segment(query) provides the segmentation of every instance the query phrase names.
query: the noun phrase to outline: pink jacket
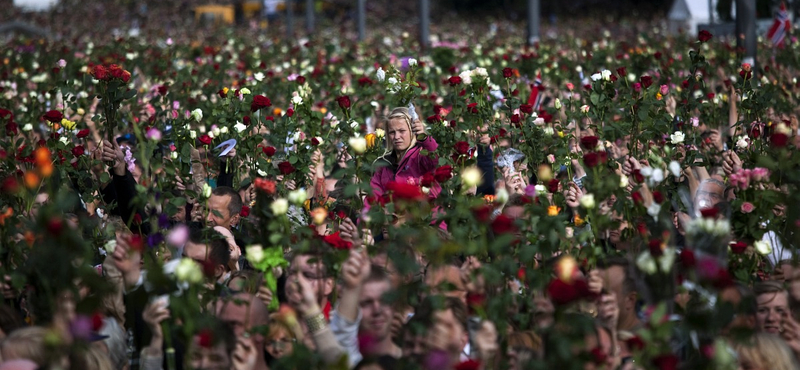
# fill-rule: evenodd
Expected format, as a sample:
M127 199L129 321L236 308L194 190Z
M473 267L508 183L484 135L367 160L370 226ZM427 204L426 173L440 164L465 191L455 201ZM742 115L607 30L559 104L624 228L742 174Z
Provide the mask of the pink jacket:
M432 136L427 136L425 140L419 141L405 155L402 160L398 163L395 171L390 160L386 157L379 158L375 163L384 166L377 169L371 180L371 185L375 196L380 197L386 192L386 185L392 181L419 185L421 181L422 176L438 167L438 159L433 153L438 147L438 145ZM434 184L429 193L429 197L435 198L440 192L439 184ZM429 155L423 155L420 153L423 149L428 151Z

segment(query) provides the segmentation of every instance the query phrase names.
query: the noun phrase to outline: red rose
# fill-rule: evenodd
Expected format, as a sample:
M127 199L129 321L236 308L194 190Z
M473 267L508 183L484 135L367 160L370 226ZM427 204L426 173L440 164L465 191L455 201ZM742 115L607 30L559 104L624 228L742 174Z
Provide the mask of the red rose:
M711 92L710 91L707 95L707 97L710 101L711 100L715 97L715 93Z
M202 329L198 334L198 343L200 347L205 348L207 349L212 347L213 345L213 333L208 329Z
M739 241L736 242L731 244L730 245L731 251L735 254L739 254L744 253L748 246L745 242Z
M294 172L295 170L291 163L287 161L284 161L280 163L279 162L278 167L280 172L284 175L288 175Z
M583 155L583 160L587 167L593 168L602 163L605 163L607 159L607 154L604 152L590 152Z
M270 146L266 147L262 147L262 152L269 157L270 157L274 156L276 152L276 148L272 147L273 146Z
M591 295L588 290L588 286L585 280L581 279L576 279L570 284L556 278L549 283L547 287L547 292L552 302L556 305L565 305Z
M473 214L476 220L480 222L484 223L489 221L493 211L493 208L489 205L482 205L472 209Z
M708 208L704 208L700 210L701 214L703 218L716 218L719 213L719 210L715 207L710 207Z
M502 214L500 214L493 220L491 224L492 230L497 235L509 233L516 231L516 227L514 224L514 220Z
M740 70L739 74L743 79L747 80L752 78L752 71L750 71Z
M645 75L643 76L641 76L640 81L643 87L646 88L647 88L653 84L653 80L652 77Z
M679 362L679 358L674 354L670 353L668 354L660 355L656 357L652 360L653 365L657 367L660 370L676 370ZM706 31L700 31L703 32L708 32Z
M9 194L16 193L19 189L19 183L16 178L12 177L8 177L4 179L0 185L0 189L4 193Z
M519 114L513 114L510 119L511 123L515 124L519 124L521 122L521 118Z
M530 104L521 104L520 108L520 112L527 114L532 114L533 112L533 106Z
M437 168L436 169L434 173L434 177L436 181L441 183L446 181L452 178L452 167L449 165L445 165Z
M461 77L457 76L453 76L448 79L450 86L456 86L461 84L462 82L462 81Z
M57 110L51 110L47 112L43 115L45 119L53 123L60 123L63 118L63 113Z
M167 94L168 90L168 86L166 85L159 85L157 89L159 94L163 96Z
M706 30L701 30L699 33L698 37L698 41L703 42L703 43L709 41L712 37L713 36L711 33Z
M696 262L694 252L687 248L685 248L681 250L680 254L680 258L681 264L685 267L691 267L695 266Z
M392 192L392 197L397 200L425 200L425 194L421 191L420 187L415 185L396 182L393 181L386 184L386 189Z
M607 355L606 354L600 346L593 348L590 352L590 354L594 363L600 365L605 363L607 359Z
M663 194L659 191L653 191L652 193L654 201L658 204L662 204L664 200L664 198Z
M311 144L314 146L318 146L320 143L320 141L315 137L314 136L311 140Z
M597 146L599 139L597 136L585 136L580 139L580 143L583 148L589 150L594 150Z
M91 319L92 325L92 329L95 333L99 331L103 328L104 324L103 318L102 314L101 314L97 312L92 315Z
M255 95L251 104L251 111L254 112L263 108L269 107L272 105L270 99L262 95Z
M476 114L478 113L477 104L478 103L471 103L467 105L467 111L472 112L470 113Z
M240 212L240 216L243 217L248 217L250 213L250 209L248 206L244 206L243 204L241 211Z
M654 55L653 54L654 58L658 60L661 59L662 53L659 51L657 51Z
M653 239L649 241L648 246L650 252L653 257L659 257L663 254L664 250L662 248L662 244L661 240L657 239Z
M466 155L470 149L470 145L465 141L460 141L456 143L454 147L456 151L459 155Z
M351 107L351 102L349 96L345 95L337 98L336 100L338 104L341 109L347 109Z
M205 134L201 136L197 139L204 145L208 145L211 144L212 140L213 140L209 135Z
M436 123L442 122L442 117L437 114L436 114L426 118L426 121L431 124Z
M639 205L643 203L643 196L637 191L636 191L631 194L631 196L633 201L635 205Z
M225 89L220 89L218 92L218 96L219 94L220 98L224 98L223 99L227 97L227 91L226 93Z
M55 236L59 236L63 230L63 222L60 217L55 216L54 218L50 219L47 223L47 229L51 234Z
M89 73L93 77L98 80L106 80L109 78L109 74L107 69L102 65L97 65L93 67L92 67Z
M243 123L244 125L248 125L249 126L251 122L251 118L248 116L244 116L243 119Z
M343 249L347 250L352 248L352 243L344 240L340 236L340 232L338 231L334 233L323 237L323 241L329 244L336 249Z
M633 336L625 341L627 346L628 346L629 350L634 351L639 351L643 349L644 349L645 345L644 341L639 337L637 336Z
M274 122L274 117L272 116L268 116L263 119L266 121L270 121Z
M298 83L296 84L303 85L305 83L306 79L304 76L299 76L294 80Z
M548 191L551 193L556 193L558 190L560 182L559 180L554 178L549 181L547 187L548 185Z
M290 108L288 110L287 108L286 114L288 117L292 117L294 113L294 109Z
M131 249L137 251L142 251L144 247L144 241L140 235L136 234L131 234L133 235L130 235L127 241ZM141 216L137 213L134 217L134 223L137 216L139 219L139 223L141 223Z
M454 370L479 370L482 362L471 359L469 359L469 360L461 362L455 365Z
M513 70L510 68L507 67L502 70L503 76L505 78L511 78L513 74Z
M85 152L85 150L83 146L79 145L77 146L76 146L71 150L73 155L76 157L78 157L84 154Z
M274 181L268 180L261 178L256 178L252 184L259 190L264 192L268 195L274 194L276 190L276 184Z
M83 138L89 135L90 131L89 129L81 129L76 135L77 138Z
M435 180L434 174L430 172L428 172L421 177L420 183L422 186L430 188Z
M774 146L779 148L784 147L788 144L788 137L786 134L775 132L777 133L773 133L770 137L770 143Z
M626 67L623 66L616 69L617 73L620 77L621 78L627 78L627 74Z

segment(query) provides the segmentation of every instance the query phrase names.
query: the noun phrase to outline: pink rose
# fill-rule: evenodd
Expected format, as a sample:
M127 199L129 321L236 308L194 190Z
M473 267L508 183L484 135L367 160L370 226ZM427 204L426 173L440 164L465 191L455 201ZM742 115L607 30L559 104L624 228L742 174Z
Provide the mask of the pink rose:
M741 212L747 214L751 213L754 209L755 208L753 204L749 202L744 202L741 206Z

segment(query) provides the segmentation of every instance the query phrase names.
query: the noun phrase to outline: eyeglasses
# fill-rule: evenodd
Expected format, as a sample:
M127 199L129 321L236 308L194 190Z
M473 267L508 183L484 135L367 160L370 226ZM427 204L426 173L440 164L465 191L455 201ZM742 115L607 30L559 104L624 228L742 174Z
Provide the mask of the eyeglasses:
M296 343L296 339L292 338L284 338L284 339L268 341L266 345L275 349L283 349L290 345L292 345Z

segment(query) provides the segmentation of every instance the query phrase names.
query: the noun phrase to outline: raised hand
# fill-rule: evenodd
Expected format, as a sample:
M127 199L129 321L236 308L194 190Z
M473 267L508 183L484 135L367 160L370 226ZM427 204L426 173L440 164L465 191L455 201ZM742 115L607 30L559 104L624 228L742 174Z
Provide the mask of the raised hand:
M289 304L298 312L303 316L311 316L321 312L317 299L315 290L307 278L303 276L302 272L298 271L287 277L291 280L287 286L286 293Z
M129 288L137 284L139 278L140 272L141 253L133 248L131 248L130 241L130 235L124 235L118 232L116 239L116 246L114 251L112 254L112 259L115 267L122 273L126 288Z
M251 370L255 368L258 357L257 356L257 350L252 337L239 336L233 353L233 363L232 370Z
M371 270L370 260L364 249L351 249L349 257L342 266L342 281L346 289L356 289L360 287L369 275Z
M574 182L570 182L568 187L565 191L566 205L573 209L577 209L580 205L579 201L583 194L582 190Z
M353 243L353 249L357 249L363 246L363 241L361 237L358 229L356 226L349 218L345 218L339 227L340 233L340 237L344 240Z
M424 124L419 120L421 119L416 119L412 122L411 126L412 132L416 135L425 134L425 129Z
M588 279L587 279L589 291L595 294L600 294L603 288L603 281L598 270L591 270L588 274Z
M124 154L120 147L114 139L113 143L106 140L104 140L101 146L101 152L100 156L103 161L109 163L112 167L115 175L120 176L124 176L126 172L126 163L124 159Z

